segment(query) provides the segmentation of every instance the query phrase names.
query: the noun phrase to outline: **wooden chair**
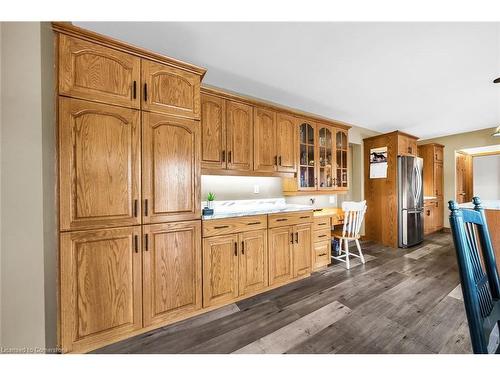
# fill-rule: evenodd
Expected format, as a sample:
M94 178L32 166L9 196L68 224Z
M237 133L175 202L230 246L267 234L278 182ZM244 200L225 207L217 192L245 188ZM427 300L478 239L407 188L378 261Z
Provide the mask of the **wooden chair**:
M340 239L340 254L337 256L331 256L331 258L345 263L348 270L350 267L350 263L349 256L359 257L361 261L364 265L365 261L359 241L360 236L359 234L366 210L366 201L362 201L360 202L343 202L342 209L344 212L344 222L342 230L332 230L332 237ZM354 240L358 250L358 254L350 253L348 243L350 240ZM344 250L342 250L342 244L344 244Z
M476 354L487 354L490 336L492 331L499 328L500 314L500 287L498 271L485 216L478 197L473 197L474 209L460 209L455 201L449 201L450 215L449 219L458 261L462 292L468 321L473 350ZM493 351L500 355L500 345Z

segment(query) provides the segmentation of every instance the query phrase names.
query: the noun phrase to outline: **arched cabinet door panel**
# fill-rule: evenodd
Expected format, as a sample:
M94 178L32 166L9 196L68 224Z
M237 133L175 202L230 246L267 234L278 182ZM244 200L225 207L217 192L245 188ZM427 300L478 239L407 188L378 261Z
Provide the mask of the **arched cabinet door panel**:
M254 110L254 170L261 172L273 172L277 170L278 160L278 156L276 150L276 113L273 111L256 107Z
M251 171L253 168L253 111L251 106L241 103L228 100L226 103L227 118L226 116L227 142L227 169L246 171Z
M186 118L200 119L200 87L201 77L195 74L163 64L158 63L147 60L142 60L142 78L143 86L141 91L142 99L142 109L147 111L163 113Z
M143 171L142 175L143 199L143 223L155 223L199 219L201 215L200 208L200 150L201 146L200 135L200 125L198 121L175 118L159 114L143 112L143 136L142 140L143 154Z
M202 136L202 168L215 169L226 169L226 105L224 99L216 96L201 94L202 110L201 122Z
M82 99L134 108L140 108L140 71L141 61L138 57L79 39L60 34L59 53L59 94Z
M296 124L297 120L292 116L281 113L277 113L276 132L276 151L278 158L277 170L280 172L297 172L297 156L296 152L297 142L297 126Z
M60 222L61 230L87 229L102 227L113 227L140 224L140 118L139 111L135 110L62 97L59 102L60 196Z

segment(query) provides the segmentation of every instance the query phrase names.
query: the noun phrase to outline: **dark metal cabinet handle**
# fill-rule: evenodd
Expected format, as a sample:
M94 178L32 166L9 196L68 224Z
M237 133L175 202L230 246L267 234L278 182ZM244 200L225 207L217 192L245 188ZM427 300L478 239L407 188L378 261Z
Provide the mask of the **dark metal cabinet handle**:
M296 232L295 235L295 243L298 243L298 232Z
M283 221L287 221L289 219L285 218L278 218L280 219L275 220L279 222Z
M222 225L224 226L214 226L214 229L220 229L227 228L230 226L226 225Z
M289 242L293 244L294 242L294 233L291 233L291 242Z
M234 255L237 256L238 254L238 248L237 250L238 245L237 242L234 242Z
M148 102L147 101L147 97L148 95L147 88L147 83L145 83L144 86L144 101Z
M134 235L134 247L135 253L138 253L138 236L136 235Z
M301 216L300 219L305 219L309 218L309 216Z
M133 213L134 217L137 217L138 213L138 201L139 200L135 199L133 205Z
M245 254L244 249L244 241L242 241L241 243L242 251L243 256Z
M231 163L231 161L232 151L229 151L228 154L228 162Z
M133 99L136 99L137 95L137 83L134 79L133 84Z
M149 249L149 238L148 234L145 234L145 251L148 251Z
M282 158L280 155L278 158L278 165L281 166L282 164Z
M277 154L274 158L274 163L277 167L278 163L278 158Z
M247 225L257 225L261 223L259 222L249 222L251 223L247 223Z
M319 235L318 238L322 238L328 236L326 235Z
M328 254L324 253L322 253L317 256L323 257L321 256L325 256Z
M319 185L318 184L318 180L319 179L315 178L315 186Z
M438 202L435 202L435 207L438 207Z
M426 215L429 216L430 216L430 210L427 210L427 211Z
M320 226L325 225L328 223L319 223L316 225Z
M148 216L148 199L145 199L144 204L144 216Z
M225 154L225 150L223 150L222 153L222 162L223 162L227 161L225 160L226 158Z

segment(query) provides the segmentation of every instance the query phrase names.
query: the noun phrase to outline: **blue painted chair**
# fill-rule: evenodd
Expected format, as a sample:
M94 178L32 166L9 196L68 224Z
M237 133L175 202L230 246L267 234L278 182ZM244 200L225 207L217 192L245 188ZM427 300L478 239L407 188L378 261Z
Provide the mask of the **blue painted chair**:
M489 339L492 330L499 327L500 315L500 282L494 253L483 209L479 197L473 197L474 209L461 209L455 201L449 201L450 217L450 224L457 256L463 296L466 311L473 350L477 354L487 354ZM500 345L496 350L496 354L500 354Z

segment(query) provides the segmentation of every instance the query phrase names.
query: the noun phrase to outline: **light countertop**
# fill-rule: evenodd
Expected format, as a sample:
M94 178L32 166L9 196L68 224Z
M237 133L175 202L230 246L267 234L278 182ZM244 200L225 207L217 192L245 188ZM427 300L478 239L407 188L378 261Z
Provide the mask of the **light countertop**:
M231 201L216 201L213 203L214 213L213 215L202 216L202 220L210 220L237 217L246 216L265 215L267 214L306 211L313 210L314 217L321 217L334 216L341 217L343 213L342 209L333 207L323 208L315 208L309 205L289 204L282 198L278 198L274 199L239 200ZM202 202L202 207L206 207L206 202Z
M500 210L500 200L483 200L482 202L481 200L481 205L484 209L493 210ZM472 202L467 202L469 203L465 203L459 204L460 209L461 208L474 208L474 206Z
M275 199L242 200L230 201L218 201L214 202L214 215L202 216L202 220L208 220L246 216L250 216L270 214L313 210L313 207L308 205L288 204L281 198ZM205 202L202 202L202 207L205 207Z

